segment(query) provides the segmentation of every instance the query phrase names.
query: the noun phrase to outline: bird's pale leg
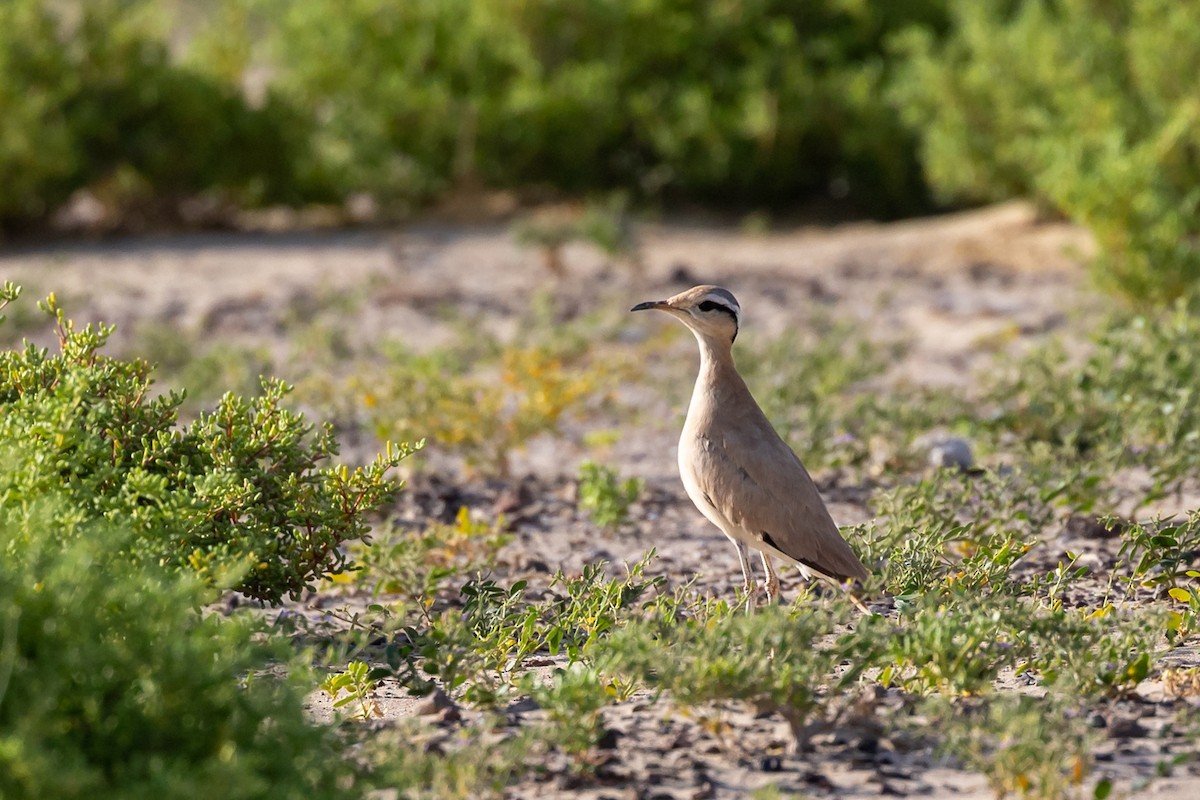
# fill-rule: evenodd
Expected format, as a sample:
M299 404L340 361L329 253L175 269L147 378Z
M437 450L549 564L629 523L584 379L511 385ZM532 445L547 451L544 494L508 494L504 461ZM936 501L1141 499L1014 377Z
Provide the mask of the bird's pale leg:
M748 555L748 550L746 546L740 542L731 538L735 546L744 578L744 594L747 612L753 607L753 599L756 587L752 570Z
M765 552L760 551L762 561L766 574L766 582L764 586L769 601L774 602L778 597L780 590L780 582L772 564L770 556Z

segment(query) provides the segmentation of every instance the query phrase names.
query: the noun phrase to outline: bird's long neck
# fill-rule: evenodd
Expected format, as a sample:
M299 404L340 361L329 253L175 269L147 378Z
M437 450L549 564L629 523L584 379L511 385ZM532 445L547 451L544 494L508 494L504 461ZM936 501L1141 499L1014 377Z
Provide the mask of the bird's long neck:
M684 428L692 428L710 422L712 411L730 400L728 395L747 392L744 382L736 370L731 351L731 343L716 342L697 334L701 355L700 366Z

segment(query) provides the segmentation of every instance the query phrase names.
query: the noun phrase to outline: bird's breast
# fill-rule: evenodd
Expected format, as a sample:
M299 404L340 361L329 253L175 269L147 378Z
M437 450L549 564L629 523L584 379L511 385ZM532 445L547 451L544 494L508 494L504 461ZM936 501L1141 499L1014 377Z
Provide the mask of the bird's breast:
M712 523L728 536L736 539L740 537L740 527L725 515L720 506L720 498L715 498L710 494L711 490L701 478L705 463L712 456L707 451L708 444L704 437L690 434L686 428L679 445L679 472L686 492L697 509Z

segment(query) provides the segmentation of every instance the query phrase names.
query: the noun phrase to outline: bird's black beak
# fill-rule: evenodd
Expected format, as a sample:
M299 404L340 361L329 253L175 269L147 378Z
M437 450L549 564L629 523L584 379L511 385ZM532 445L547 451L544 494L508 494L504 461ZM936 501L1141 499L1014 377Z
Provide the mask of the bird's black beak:
M665 301L645 301L634 306L629 310L632 312L664 308L668 305Z

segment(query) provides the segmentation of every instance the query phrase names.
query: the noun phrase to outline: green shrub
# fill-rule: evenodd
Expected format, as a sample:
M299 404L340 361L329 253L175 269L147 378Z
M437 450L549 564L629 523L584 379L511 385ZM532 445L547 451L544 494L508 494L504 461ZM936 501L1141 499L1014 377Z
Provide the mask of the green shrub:
M514 682L529 657L540 652L555 656L564 654L570 663L579 662L640 612L654 606L664 581L661 577L646 578L644 572L654 555L652 550L634 565L627 565L627 575L622 578L607 578L603 564L587 565L579 576L555 575L547 594L538 600L530 599L524 579L505 587L489 579L475 579L461 586L462 609L444 610L434 615L425 612L418 626L404 626L404 643L387 648L388 671L412 694L427 694L440 686L446 693L460 693L468 702L489 707L511 697ZM384 612L385 629L399 627L397 619Z
M952 34L941 41L922 31L911 31L902 49L909 63L894 91L907 123L921 131L921 152L928 180L942 198L976 201L1027 194L1091 228L1101 249L1096 273L1102 282L1141 300L1177 297L1200 278L1200 158L1200 98L1190 77L1200 69L1200 30L1192 6L1161 0L1020 0L1006 3L963 3L954 5Z
M827 715L832 700L854 685L879 647L865 635L839 634L838 627L849 618L847 602L836 608L814 607L796 615L778 606L763 607L750 614L719 614L707 619L678 619L633 623L615 632L600 661L604 669L658 691L668 691L673 702L684 706L727 700L742 700L762 711L778 712L787 720L799 744L805 744L810 719ZM859 623L859 631L882 629L881 618L868 618ZM849 667L834 678L836 668L843 663Z
M52 211L76 189L91 186L109 205L146 207L147 203L215 189L242 205L302 198L294 171L307 144L306 121L270 94L259 109L250 107L237 84L174 61L169 53L164 9L158 0L90 0L86 3L51 4L40 0L10 0L0 5L0 113L6 120L0 132L0 224L39 219Z
M929 596L917 598L914 605L905 610L902 623L893 628L886 640L885 666L879 677L883 685L899 685L913 693L977 694L989 691L1003 669L1020 664L1030 651L1024 635L1025 628L1041 615L1037 606L1006 598L985 598L968 591L958 594L958 607L948 608L944 598Z
M0 5L0 88L0 107L6 122L0 129L0 219L12 216L37 216L48 212L54 204L65 198L73 175L80 169L74 137L62 110L70 89L68 81L71 72L67 54L56 38L55 20L40 8L43 4L29 0L16 0Z
M881 576L887 593L908 599L925 595L937 596L969 591L978 596L993 593L1005 594L1022 590L1020 584L1010 580L1013 568L1036 543L1038 534L1053 521L1052 489L1031 485L1017 476L987 473L976 476L942 470L919 482L877 492L871 501L880 518L853 538L867 563L882 562Z
M731 3L690 0L649 0L626 4L607 0L416 0L400 3L378 0L280 2L276 0L229 0L258 9L269 37L280 86L296 106L319 110L319 155L351 188L367 188L394 199L419 199L458 183L510 186L549 184L570 191L633 186L648 194L748 203L775 203L813 196L846 195L863 206L893 211L920 209L924 194L910 136L881 94L891 69L884 48L892 34L910 24L944 25L943 0L909 0L880 7L849 0L825 0L800 5L772 0Z
M48 494L67 498L57 517L64 531L77 531L92 520L111 520L132 532L129 556L191 569L214 585L234 587L250 596L274 602L286 594L296 596L321 576L344 571L348 562L339 545L368 531L366 517L386 502L399 487L384 475L412 450L391 447L370 466L350 470L343 466L321 466L338 452L328 425L319 429L281 404L290 387L278 381L264 381L264 394L249 400L227 393L212 411L204 412L186 428L177 426L176 411L183 398L179 393L152 396L152 367L143 362L114 360L100 353L112 327L76 329L51 297L44 306L56 315L61 352L53 355L28 343L23 350L0 351L0 448L12 465L0 475L0 496L8 503L31 506Z
M505 788L511 783L532 773L542 773L537 756L555 741L556 727L546 731L524 727L513 737L497 737L493 726L486 722L468 725L456 732L453 747L447 748L434 741L427 723L414 719L399 722L395 727L385 727L363 742L363 751L375 767L379 785L388 787L378 794L386 798L393 789L401 798L451 800L472 800L503 797Z
M394 210L461 186L552 187L569 192L631 190L642 195L761 205L831 197L880 214L909 212L929 207L912 136L883 95L894 65L887 43L911 24L939 33L946 25L945 0L906 0L879 6L855 0L824 0L798 5L780 0L645 0L633 4L603 0L349 0L220 0L178 22L178 8L164 0L13 0L0 6L0 110L11 123L0 134L0 223L43 218L79 187L92 187L108 204L151 212L155 203L210 190L239 204L335 199L366 189ZM241 86L264 74L262 97L248 100Z
M603 370L572 368L549 346L501 346L496 359L474 358L445 349L418 356L399 347L392 348L391 361L383 371L374 363L351 378L342 394L360 401L367 411L375 434L382 439L427 436L433 448L463 457L467 467L489 474L508 476L513 454L537 436L560 433L567 420L581 415L588 402L596 402L605 388Z
M42 798L105 800L153 797L188 798L330 798L360 796L349 762L330 732L312 725L304 717L302 684L262 673L288 654L254 634L255 625L195 612L205 594L196 580L124 558L123 551L137 544L117 524L98 521L76 526L66 524L73 498L44 495L34 503L0 503L0 795L11 800ZM0 462L3 471L21 468L6 455Z
M939 700L926 704L926 714L943 734L942 749L984 775L995 797L1018 796L1032 800L1054 800L1058 798L1086 796L1080 786L1091 771L1091 750L1095 745L1096 733L1088 728L1085 715L1064 698L1009 695L989 699L986 703L954 704ZM1111 780L1105 777L1090 795L1098 799L1108 796L1099 786L1111 787Z
M1094 334L1089 354L1080 362L1069 357L1058 342L1032 352L991 380L986 392L995 409L982 424L1009 440L1008 445L1032 460L1041 459L1056 462L1058 471L1077 465L1103 481L1099 488L1112 488L1108 481L1121 467L1143 467L1152 481L1147 488L1123 487L1127 495L1141 491L1139 506L1179 489L1200 467L1200 399L1195 390L1195 375L1200 364L1200 327L1192 303L1179 300L1168 309L1143 315L1119 314L1105 321Z
M629 523L629 507L639 499L644 487L644 481L638 478L628 478L621 481L615 469L590 461L586 461L580 464L578 482L579 506L587 512L594 523L605 528L617 528Z

